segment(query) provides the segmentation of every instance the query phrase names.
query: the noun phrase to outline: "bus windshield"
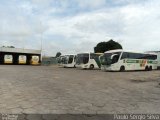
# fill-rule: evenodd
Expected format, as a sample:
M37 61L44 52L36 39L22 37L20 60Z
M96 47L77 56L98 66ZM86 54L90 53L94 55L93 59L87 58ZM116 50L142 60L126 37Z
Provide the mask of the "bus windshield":
M117 52L113 53L106 53L102 56L100 58L102 66L103 65L110 65L115 63L118 62L121 52ZM112 57L111 59L112 55L114 55L113 58Z
M62 57L60 63L63 64L65 63L65 57Z
M87 64L89 61L89 54L85 53L87 54L78 54L77 56L76 63L79 64Z
M72 63L74 59L74 55L66 55L64 60L64 64L72 64Z
M64 64L68 64L69 55L68 57L68 55L64 57Z
M72 64L72 63L74 59L74 55L69 55L68 58L68 64Z

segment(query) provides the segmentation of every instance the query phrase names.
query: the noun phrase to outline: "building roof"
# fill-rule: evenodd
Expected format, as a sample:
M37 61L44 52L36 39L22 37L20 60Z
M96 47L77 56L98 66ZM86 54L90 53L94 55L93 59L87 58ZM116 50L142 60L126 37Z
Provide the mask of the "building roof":
M152 54L156 55L156 53L154 52L142 52L134 51L126 50L128 51L120 49L115 49L117 50L111 50L104 53L109 53L120 52L124 52L137 53L148 54Z
M41 50L25 49L19 48L10 48L0 47L0 52L7 52L20 53L24 53L37 54L41 54Z

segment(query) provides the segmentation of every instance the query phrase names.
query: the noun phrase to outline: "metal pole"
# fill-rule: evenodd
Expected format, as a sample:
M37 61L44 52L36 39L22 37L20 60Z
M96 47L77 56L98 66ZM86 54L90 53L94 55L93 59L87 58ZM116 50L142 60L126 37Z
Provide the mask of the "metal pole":
M42 58L43 46L43 33L42 28L41 29L41 61L42 63ZM42 27L42 23L41 21L40 23L41 27Z
M42 47L43 41L43 32L41 32L41 61L42 63L42 58L43 46Z

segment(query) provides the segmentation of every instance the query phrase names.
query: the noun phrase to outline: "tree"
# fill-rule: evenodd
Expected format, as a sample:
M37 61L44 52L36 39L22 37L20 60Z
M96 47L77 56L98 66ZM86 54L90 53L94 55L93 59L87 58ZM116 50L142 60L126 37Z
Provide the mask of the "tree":
M16 48L13 46L8 46L11 48Z
M4 48L16 48L13 46L1 46Z
M57 52L56 57L60 57L61 56L61 52Z
M123 49L121 45L117 42L115 42L115 41L111 39L112 40L110 40L107 42L102 42L98 43L96 47L94 49L95 53L103 53L110 50L121 49Z

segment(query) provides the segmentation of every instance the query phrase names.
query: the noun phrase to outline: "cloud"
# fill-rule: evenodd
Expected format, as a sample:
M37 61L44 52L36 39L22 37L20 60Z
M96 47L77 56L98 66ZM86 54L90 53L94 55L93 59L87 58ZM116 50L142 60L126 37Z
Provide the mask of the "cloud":
M39 4L37 5L41 4L43 5L46 4L51 4L49 3L53 0L29 0L34 4Z
M72 17L68 17L61 19L62 18L56 19L57 20L52 19L47 23L49 27L48 32L47 30L46 34L50 35L54 33L55 34L63 37L65 40L64 44L67 43L66 45L70 45L72 47L72 51L76 52L77 51L81 52L88 51L93 51L93 48L98 42L108 40L112 38L116 38L118 36L122 33L123 21L123 16L118 14L120 13L119 12L110 10L108 11L112 13L107 13L107 11L96 11L88 13L80 14L76 16Z
M83 1L81 0L77 0L79 7L84 8L89 8L87 7L92 8L96 8L101 7L106 4L106 0L87 0Z
M25 48L32 48L39 49L40 44L39 46L40 37L39 37L42 32L45 32L46 28L41 22L39 16L34 15L33 11L32 10L33 6L32 6L26 1L16 2L16 0L12 0L11 2L5 1L0 5L0 18L1 16L0 23L0 44L1 46L6 45L6 46L13 45L16 47L18 47L22 48L25 46L26 46Z
M160 14L158 11L160 10L159 5L160 3L158 2L153 1L144 5L136 6L131 6L131 5L126 7L121 10L122 14L126 15L125 16L125 19L126 25L124 28L124 34L122 38L123 38L125 42L124 46L125 44L126 49L141 50L145 51L148 50L159 50L158 44L159 42L159 34L158 32L160 29L158 26L160 25L160 21L158 20L160 15Z
M3 1L0 6L0 37L2 45L14 45L17 47L33 48L40 49L41 39L43 36L43 49L45 54L52 55L59 51L66 54L73 53L89 51L93 51L93 48L98 42L110 40L111 38L119 42L123 45L124 49L140 50L144 51L153 50L159 50L159 40L160 22L159 20L160 16L159 9L160 2L156 0L148 1L150 0L144 0L140 1L136 0L117 0L113 1L109 0L86 0L88 1L77 0L23 0L19 2L18 0L14 0L10 1Z
M154 6L158 2L147 2L149 3L139 4L131 4L131 3L127 5L115 8L104 9L77 15L75 16L68 17L61 19L59 19L48 21L49 27L50 25L49 31L46 32L49 34L53 34L51 33L57 34L62 36L66 39L69 44L74 43L73 51L93 51L93 48L96 43L102 41L109 40L109 38L112 38L116 40L116 41L120 41L124 48L125 49L140 50L144 51L151 50L158 50L158 44L159 32L158 34L159 28L156 27L159 26L159 17L158 19L159 14L158 9L159 9L158 5Z

